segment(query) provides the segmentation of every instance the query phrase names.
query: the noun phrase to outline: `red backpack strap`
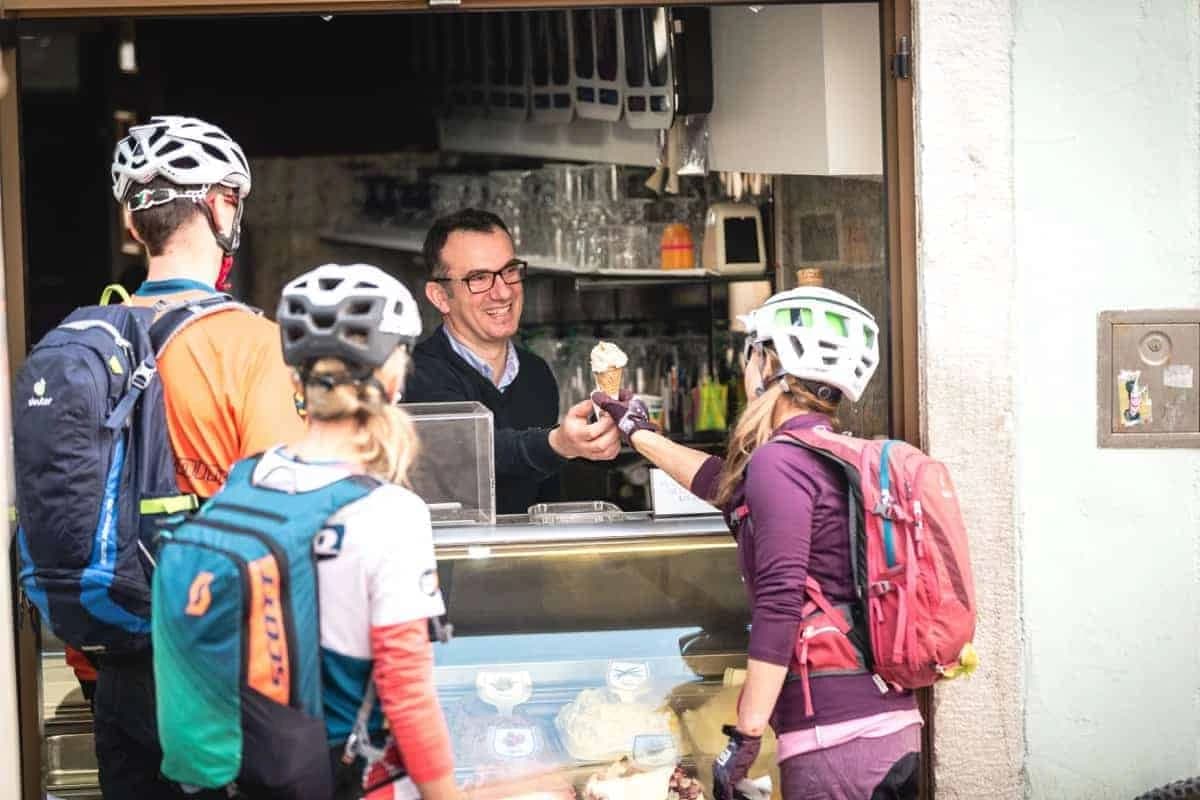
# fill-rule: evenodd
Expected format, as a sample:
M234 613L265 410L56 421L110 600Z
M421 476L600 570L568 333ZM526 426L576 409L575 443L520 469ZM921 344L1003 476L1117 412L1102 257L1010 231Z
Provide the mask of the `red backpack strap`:
M851 624L845 619L843 615L837 612L824 595L819 583L809 574L806 578L806 588L808 597L813 604L824 613L844 636L851 631Z

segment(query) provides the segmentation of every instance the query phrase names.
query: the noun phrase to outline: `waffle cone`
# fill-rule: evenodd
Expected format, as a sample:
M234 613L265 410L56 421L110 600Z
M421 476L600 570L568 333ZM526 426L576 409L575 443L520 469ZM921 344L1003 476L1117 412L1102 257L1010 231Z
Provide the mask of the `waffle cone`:
M619 399L620 390L623 374L623 368L614 368L598 373L593 373L598 389L614 399Z

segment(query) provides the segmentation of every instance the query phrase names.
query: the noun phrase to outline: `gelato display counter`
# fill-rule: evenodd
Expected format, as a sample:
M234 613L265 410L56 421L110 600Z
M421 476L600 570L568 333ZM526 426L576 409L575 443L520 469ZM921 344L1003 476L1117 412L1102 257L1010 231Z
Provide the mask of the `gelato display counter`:
M710 796L711 761L725 744L720 725L736 721L736 702L745 667L749 616L733 543L718 515L656 521L650 514L624 514L616 521L540 523L523 516L498 518L496 523L434 527L440 579L455 637L449 643L434 645L436 683L453 740L458 781L475 796L497 800L528 795L629 800L693 800ZM48 640L43 655L43 683L49 791L63 797L98 797L88 709L56 643ZM768 743L753 776L773 770L773 741Z
M726 743L720 726L736 722L736 702L745 674L749 613L732 540L718 515L660 521L640 513L613 522L540 525L524 517L500 518L496 525L436 529L440 577L455 637L436 649L436 680L454 744L459 781L474 794L490 798L536 795L615 800L691 800L710 795L711 761ZM752 777L773 772L774 742L768 739Z

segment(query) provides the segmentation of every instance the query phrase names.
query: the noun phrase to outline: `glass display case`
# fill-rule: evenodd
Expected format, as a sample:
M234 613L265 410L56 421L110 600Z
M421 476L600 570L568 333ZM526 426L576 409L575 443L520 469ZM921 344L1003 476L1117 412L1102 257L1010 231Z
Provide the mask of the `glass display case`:
M410 470L409 479L413 491L426 502L434 523L491 523L495 521L495 500L493 416L483 404L476 402L410 403L403 406L413 421L420 444L418 455Z
M628 513L619 521L596 521L593 509L573 523L567 515L548 525L523 517L503 518L493 525L438 526L435 531L440 581L455 634L450 643L434 645L436 684L453 740L457 779L476 799L499 800L536 794L570 800L693 800L711 797L711 764L725 742L720 726L736 721L736 703L745 672L749 615L733 542L718 515L666 520ZM89 709L55 639L43 641L42 680L47 790L60 797L98 797ZM771 775L775 787L774 743L769 734L751 776Z
M436 681L452 737L459 783L479 796L495 799L539 795L587 800L689 800L711 796L711 761L726 743L720 726L736 722L736 703L745 674L749 614L731 537L693 519L692 531L663 537L581 543L569 523L556 527L556 541L489 546L440 546L439 573L455 635L453 641L435 647ZM769 736L751 777L774 775L774 743Z

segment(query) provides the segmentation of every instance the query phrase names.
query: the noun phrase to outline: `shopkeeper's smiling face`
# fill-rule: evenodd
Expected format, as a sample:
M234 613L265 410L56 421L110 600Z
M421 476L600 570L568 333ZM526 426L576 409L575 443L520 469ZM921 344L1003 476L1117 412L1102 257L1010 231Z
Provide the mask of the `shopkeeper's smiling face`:
M448 236L440 256L445 278L457 279L430 284L427 296L444 316L453 332L466 344L499 344L505 342L517 333L523 306L523 287L521 283L507 284L496 275L489 290L479 293L472 293L463 279L480 272L496 272L512 262L515 256L511 239L504 230L495 229L489 232L455 231Z

